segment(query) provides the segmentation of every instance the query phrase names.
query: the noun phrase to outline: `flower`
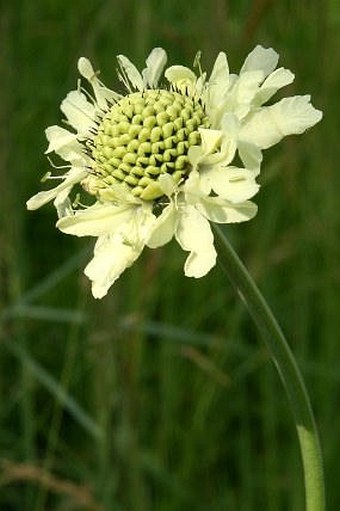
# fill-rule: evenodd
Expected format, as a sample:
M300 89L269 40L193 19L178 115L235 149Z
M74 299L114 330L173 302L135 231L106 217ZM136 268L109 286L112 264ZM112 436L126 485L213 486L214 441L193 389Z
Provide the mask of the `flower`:
M198 278L208 273L217 260L213 236L209 222L230 223L247 221L256 215L257 207L251 200L259 190L256 178L260 171L263 150L277 143L286 135L302 133L320 120L323 114L311 105L309 96L293 96L268 106L263 106L278 90L293 81L294 75L287 69L277 68L278 54L273 50L257 46L247 57L238 75L230 74L226 55L222 52L218 55L209 78L200 68L197 76L190 68L178 65L168 67L163 74L167 59L166 52L160 48L153 49L146 60L146 66L141 73L124 55L117 56L119 67L118 75L127 90L125 95L112 91L103 84L88 59L81 57L78 62L79 73L92 87L92 95L82 85L67 94L60 107L66 119L67 128L55 125L46 129L46 136L49 143L46 154L54 153L65 160L67 171L59 176L46 175L46 179L60 179L60 184L54 188L40 192L27 201L27 209L36 209L53 199L59 218L56 225L62 232L73 235L97 237L93 257L84 272L92 282L92 293L95 298L102 298L123 271L134 263L145 247L156 248L175 238L184 251L189 252L184 269L185 275ZM75 185L78 190L75 201L69 198ZM234 162L238 156L242 166Z

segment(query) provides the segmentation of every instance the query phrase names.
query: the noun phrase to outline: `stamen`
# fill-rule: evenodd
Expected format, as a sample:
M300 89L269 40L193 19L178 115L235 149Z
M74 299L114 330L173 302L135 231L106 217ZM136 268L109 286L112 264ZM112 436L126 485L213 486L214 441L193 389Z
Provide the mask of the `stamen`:
M70 164L64 165L56 165L52 160L50 156L47 156L47 159L52 167L57 170L62 169L70 169L71 167L71 165ZM47 173L48 175L48 172Z
M203 74L203 71L201 65L201 60L202 52L200 51L198 51L195 56L193 64L193 67L198 69L199 71L200 76L204 75Z

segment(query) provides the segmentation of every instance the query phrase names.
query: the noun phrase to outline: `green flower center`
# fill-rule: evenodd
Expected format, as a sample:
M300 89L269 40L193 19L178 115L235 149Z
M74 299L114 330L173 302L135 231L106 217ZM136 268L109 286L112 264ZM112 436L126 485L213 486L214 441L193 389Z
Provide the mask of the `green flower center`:
M128 186L132 194L145 200L153 200L163 195L160 187L157 181L159 176L166 173L171 174L176 183L187 176L190 171L188 156L188 147L200 144L199 127L209 127L208 119L200 103L191 97L175 92L163 90L148 90L128 95L115 104L103 118L100 124L91 149L94 162L93 168L97 182L95 186L91 185L92 190L96 189L96 194L113 184L124 183Z

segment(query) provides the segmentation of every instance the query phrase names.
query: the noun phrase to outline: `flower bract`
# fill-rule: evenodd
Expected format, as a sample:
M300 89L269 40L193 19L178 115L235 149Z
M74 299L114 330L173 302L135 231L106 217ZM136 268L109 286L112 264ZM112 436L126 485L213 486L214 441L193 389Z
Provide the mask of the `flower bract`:
M154 48L146 60L146 67L140 72L128 58L122 55L117 56L119 67L118 76L123 85L124 93L114 91L104 85L88 59L81 57L78 62L78 70L91 90L82 85L67 94L61 105L66 127L55 125L45 129L48 142L47 154L54 153L66 162L66 173L52 178L61 180L57 187L35 194L27 203L28 209L36 209L53 199L58 215L57 226L62 232L77 236L92 236L96 238L93 258L84 270L91 282L93 297L102 298L121 274L136 261L145 247L158 248L174 238L183 250L188 252L184 267L185 275L198 278L207 274L217 261L210 223L237 223L249 220L256 215L257 207L252 200L260 188L256 180L261 168L262 152L288 135L302 133L320 120L323 114L313 107L308 95L285 98L267 105L276 92L294 80L294 75L287 69L277 67L278 55L273 49L257 46L247 57L238 75L230 73L226 54L222 52L218 55L209 76L199 68L198 73L181 65L166 67L167 55L163 48Z

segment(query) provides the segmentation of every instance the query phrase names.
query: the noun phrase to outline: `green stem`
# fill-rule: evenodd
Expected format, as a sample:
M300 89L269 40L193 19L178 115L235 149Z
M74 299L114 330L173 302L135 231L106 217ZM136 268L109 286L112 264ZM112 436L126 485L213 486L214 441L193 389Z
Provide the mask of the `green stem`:
M246 268L233 249L220 227L215 225L216 243L220 257L219 261L233 285L244 300L249 312L262 335L268 350L281 378L287 394L295 420L300 446L304 471L306 502L306 511L325 511L325 497L322 458L317 429L308 394L297 364L281 329L268 305Z

